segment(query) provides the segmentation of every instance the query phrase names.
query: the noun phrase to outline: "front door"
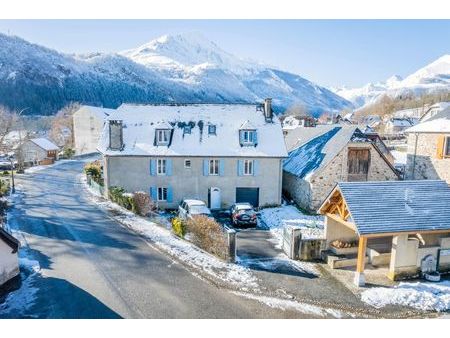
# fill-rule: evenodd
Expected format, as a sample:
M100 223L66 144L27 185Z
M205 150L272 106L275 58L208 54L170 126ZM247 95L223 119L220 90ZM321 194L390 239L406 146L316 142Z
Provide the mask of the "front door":
M209 205L210 209L215 210L220 209L221 207L221 193L220 188L215 187L211 187L209 190Z

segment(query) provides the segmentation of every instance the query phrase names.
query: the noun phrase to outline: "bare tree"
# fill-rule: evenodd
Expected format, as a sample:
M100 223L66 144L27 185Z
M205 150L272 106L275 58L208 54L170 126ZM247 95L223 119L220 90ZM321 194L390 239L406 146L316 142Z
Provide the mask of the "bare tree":
M11 151L9 142L8 141L8 136L15 126L17 122L18 118L17 114L2 106L0 106L0 152L5 153Z
M74 112L78 110L80 106L76 103L72 103L59 111L52 120L50 132L49 136L57 145L63 147L72 148L74 143L73 136L73 121L72 117Z
M283 113L282 118L285 118L289 116L299 117L308 116L313 116L303 104L298 103L296 104L295 104L286 109L287 110Z

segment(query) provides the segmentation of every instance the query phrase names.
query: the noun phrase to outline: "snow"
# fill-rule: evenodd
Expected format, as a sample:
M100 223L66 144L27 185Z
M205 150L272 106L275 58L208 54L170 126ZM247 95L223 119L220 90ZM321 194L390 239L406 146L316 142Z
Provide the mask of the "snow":
M416 133L414 132L423 133L428 133L426 132L434 133L432 132L439 133L450 133L450 110L447 114L447 116L444 116L445 111L444 111L424 122L418 124L410 128L409 128L404 132L409 133Z
M109 150L109 127L106 123L99 144L99 150L103 153L112 156L134 155L161 156L229 156L270 157L286 157L287 155L280 122L275 115L271 124L266 122L262 111L256 111L256 105L232 104L202 104L180 105L130 105L124 104L118 108L116 112L109 116L109 120L122 120L124 125L123 136L125 147L122 151ZM257 146L241 146L239 142L239 129L246 122L256 129L258 141ZM170 147L154 145L155 135L155 130L159 125L171 126L170 123L174 123L172 140ZM182 122L187 124L191 122L196 123L189 134L183 134ZM208 124L216 125L216 134L208 135Z
M394 159L394 163L397 164L402 165L406 165L407 159L407 153L402 151L394 150L392 150L391 153L393 155Z
M38 165L30 167L24 170L25 173L27 174L31 174L45 169L60 165L65 163L75 161L73 160L59 160L54 163L49 165Z
M377 308L381 308L390 305L399 305L412 307L416 309L427 311L436 311L440 312L450 310L450 281L444 281L437 283L420 282L412 283L401 283L397 286L393 288L386 288L382 287L369 289L363 292L361 296L361 300Z
M35 138L29 140L34 143L43 149L48 151L55 150L59 150L59 147L49 140L45 138Z
M296 226L301 228L302 236L303 239L323 238L324 220L322 216L312 216L306 215L301 212L293 205L285 205L280 207L263 209L260 211L261 219L270 230L278 242L276 247L281 248L283 240L283 229L287 226Z
M250 269L235 264L227 263L204 251L192 244L173 235L170 230L164 228L152 221L145 219L134 214L109 201L103 199L90 190L83 175L80 178L90 194L90 201L105 210L116 210L116 215L112 217L120 223L128 227L148 239L152 245L161 250L182 261L189 266L201 270L205 274L214 279L229 283L240 290L253 290L258 288L257 278L252 274Z

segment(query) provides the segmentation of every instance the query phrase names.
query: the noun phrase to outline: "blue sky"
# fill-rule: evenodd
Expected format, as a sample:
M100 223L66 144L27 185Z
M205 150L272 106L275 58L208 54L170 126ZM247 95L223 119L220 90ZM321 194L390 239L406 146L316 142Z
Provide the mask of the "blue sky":
M133 48L161 35L192 31L198 31L215 42L224 49L238 56L257 60L301 75L319 84L327 86L360 86L370 82L382 81L395 74L406 76L443 55L450 53L450 20L254 20L0 20L0 32L17 35L27 40L67 53L97 51L110 52Z

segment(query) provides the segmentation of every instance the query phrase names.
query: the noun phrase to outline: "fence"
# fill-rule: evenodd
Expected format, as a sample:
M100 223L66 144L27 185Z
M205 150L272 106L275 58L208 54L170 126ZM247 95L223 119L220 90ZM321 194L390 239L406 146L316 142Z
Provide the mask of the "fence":
M301 228L296 226L286 226L283 230L283 250L290 259L297 260L310 261L314 260L321 259L321 253L325 248L325 239L302 239Z
M105 189L104 186L101 185L94 181L90 175L87 175L87 182L88 184L91 188L93 190L98 194L103 196L104 194Z

